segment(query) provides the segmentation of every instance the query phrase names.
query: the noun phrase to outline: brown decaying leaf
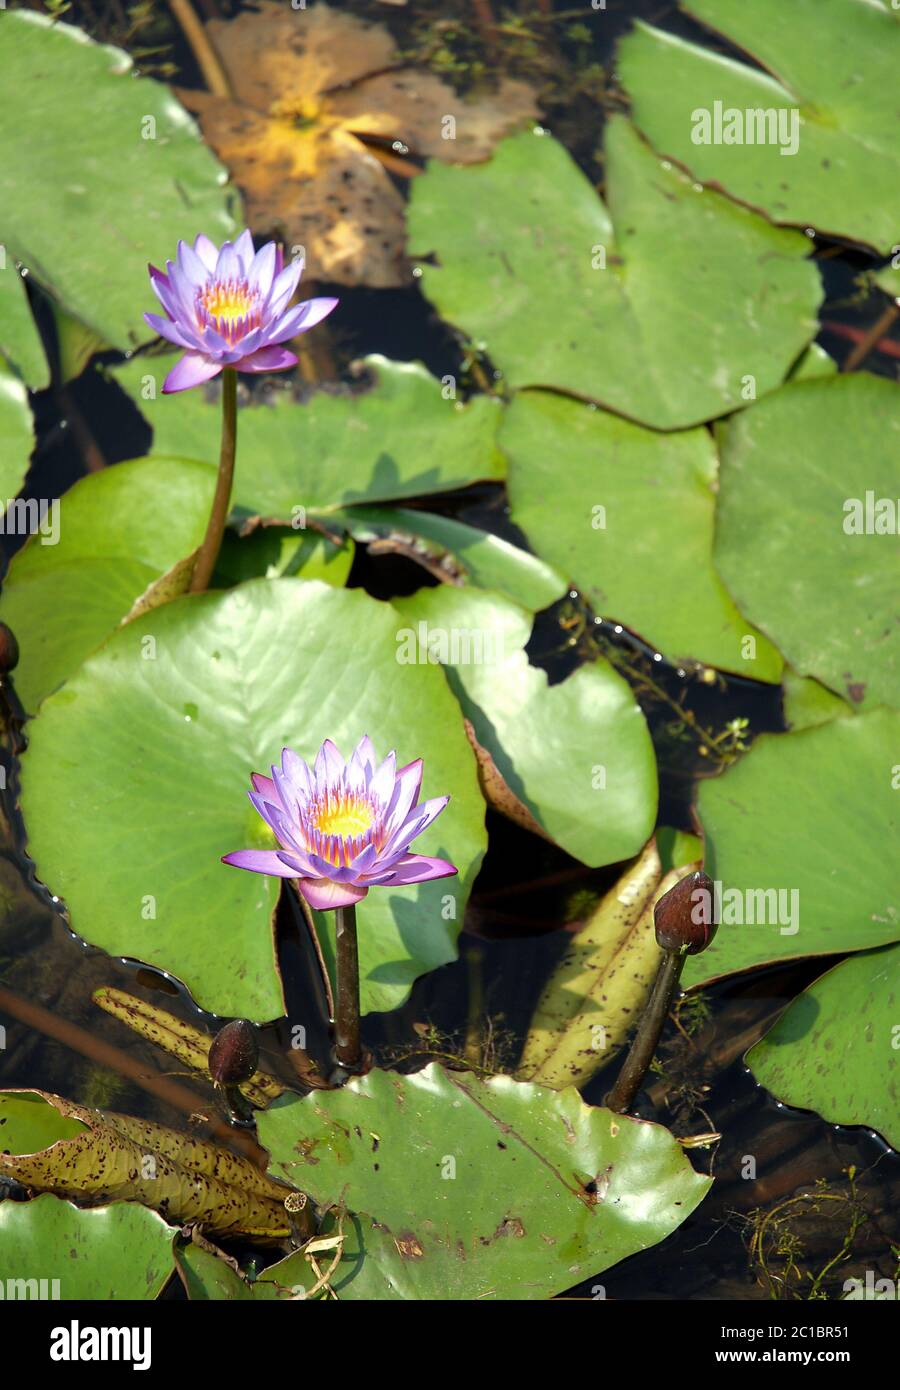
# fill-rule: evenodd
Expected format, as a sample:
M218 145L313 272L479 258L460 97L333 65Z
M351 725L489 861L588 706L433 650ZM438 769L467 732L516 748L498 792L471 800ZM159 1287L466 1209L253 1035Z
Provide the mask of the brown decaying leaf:
M490 806L523 828L551 842L552 838L539 823L529 809L514 793L498 769L490 752L479 743L471 721L464 719L465 730L476 757L479 781L483 795Z
M407 148L416 154L464 163L485 159L502 136L537 114L534 93L525 83L503 79L495 94L469 102L433 73L398 67L399 53L387 29L321 5L303 11L265 0L256 11L242 11L234 20L212 20L207 27L232 89L233 100L197 91L179 91L182 101L198 115L205 136L244 193L248 223L257 232L282 236L290 248L304 247L308 274L315 280L393 288L410 282L411 270L405 255L405 203L384 166L401 176L417 169L402 157L406 150L380 152L365 142L366 137Z
M37 1095L63 1117L81 1122L86 1129L72 1138L61 1139L38 1153L0 1152L0 1171L34 1192L49 1192L82 1205L96 1205L112 1200L134 1200L157 1210L167 1220L176 1224L199 1223L208 1234L276 1242L288 1236L292 1229L283 1203L292 1190L276 1183L250 1163L228 1151L148 1121L89 1108L33 1088L17 1088L2 1093L8 1097ZM11 1119L4 1131L4 1147L15 1148L15 1125Z

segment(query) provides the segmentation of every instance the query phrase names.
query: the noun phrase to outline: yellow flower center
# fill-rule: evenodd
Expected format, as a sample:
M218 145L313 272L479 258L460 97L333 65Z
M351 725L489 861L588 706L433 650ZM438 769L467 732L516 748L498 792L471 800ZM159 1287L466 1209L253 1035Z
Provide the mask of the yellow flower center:
M320 809L314 823L314 828L325 835L344 838L360 836L370 829L374 821L374 813L368 802L359 798L342 797L335 801L328 799Z
M213 282L202 291L200 297L203 308L208 316L219 323L227 326L233 324L249 315L256 306L256 296L243 281L230 280Z

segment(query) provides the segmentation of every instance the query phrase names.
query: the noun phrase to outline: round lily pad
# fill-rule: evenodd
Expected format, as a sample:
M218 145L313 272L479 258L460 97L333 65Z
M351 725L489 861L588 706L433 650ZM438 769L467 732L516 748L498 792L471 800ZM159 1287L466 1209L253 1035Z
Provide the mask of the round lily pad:
M384 753L396 748L401 763L424 758L423 798L449 793L449 807L416 845L421 852L448 858L459 867L459 878L373 891L358 907L363 1008L388 1009L401 1003L416 976L452 958L467 895L485 847L484 805L458 707L439 670L430 664L399 665L397 631L405 622L390 605L316 581L256 580L226 592L184 596L119 629L39 711L22 764L22 808L37 873L66 902L75 932L112 954L140 958L184 979L199 1003L213 1012L262 1020L282 1014L283 1000L273 952L271 921L280 881L223 865L220 856L240 848L268 847L269 833L247 798L251 771L266 771L288 745L309 760L328 736L348 755L365 732Z
M260 1139L272 1156L272 1169L325 1205L341 1203L352 1213L364 1213L376 1224L354 1223L357 1245L332 1284L342 1299L368 1298L379 1282L388 1286L378 1297L457 1300L491 1299L540 1300L561 1292L672 1233L699 1203L711 1181L695 1173L676 1140L662 1127L586 1106L572 1087L558 1092L503 1076L482 1080L433 1065L412 1075L374 1071L338 1090L278 1102L259 1118Z
M894 864L884 848L896 831L898 814L897 780L900 763L900 713L885 709L832 721L794 733L760 736L747 755L721 776L701 783L697 805L705 836L705 867L719 890L721 926L710 948L687 960L683 978L690 986L774 960L861 950L900 940L900 908Z
M781 1100L793 1106L813 1110L833 1124L871 1126L895 1148L900 1147L900 946L896 945L881 950L861 953L834 967L794 1000L772 1029L748 1052L746 1060L757 1080Z
M605 204L559 143L543 132L521 134L503 142L489 162L467 168L434 165L414 184L409 222L411 250L422 259L422 287L444 316L483 347L513 387L548 385L600 402L612 410L659 429L679 429L722 415L779 384L814 334L822 288L804 236L776 228L717 193L702 189L652 152L625 118L617 115L607 127Z
M6 1297L109 1301L150 1300L158 1297L173 1272L172 1242L175 1232L155 1211L133 1202L117 1202L85 1211L51 1194L45 1194L26 1202L0 1202L0 1266L7 1288ZM16 1282L16 1293L9 1293L10 1281Z
M512 515L538 554L572 579L601 617L627 626L674 663L693 660L756 679L777 682L783 665L776 649L739 612L712 565L717 459L712 439L704 428L663 435L592 407L545 392L520 392L506 412L499 439L508 461Z
M619 47L618 72L631 101L633 117L656 149L678 160L700 180L724 190L778 222L813 228L888 250L896 239L900 218L900 164L894 91L900 54L900 27L890 5L862 0L687 0L682 7L755 61L756 67L640 23Z
M798 673L815 677L833 691L860 706L900 703L900 615L896 599L900 577L897 548L900 502L897 461L900 444L900 388L889 381L862 373L787 385L734 418L720 434L721 476L715 547L715 564L741 610L776 643Z
M111 345L126 352L153 336L142 318L148 302L147 262L160 264L173 255L179 238L200 229L218 242L234 232L234 193L225 189L226 174L202 142L194 122L161 83L134 75L130 58L124 51L92 42L81 31L24 8L5 14L0 28L0 78L4 94L0 122L0 241L66 308Z

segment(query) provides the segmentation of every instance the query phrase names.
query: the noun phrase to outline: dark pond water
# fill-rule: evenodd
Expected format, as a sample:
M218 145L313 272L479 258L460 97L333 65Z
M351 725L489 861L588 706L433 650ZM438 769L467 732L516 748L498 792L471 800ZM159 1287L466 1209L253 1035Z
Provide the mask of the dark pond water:
M721 1140L692 1151L695 1164L718 1178L711 1195L671 1239L572 1291L580 1296L651 1299L796 1297L807 1292L838 1251L846 1254L819 1286L832 1297L853 1274L895 1275L900 1158L863 1130L842 1130L778 1105L755 1084L741 1057L782 1006L831 962L818 962L751 973L707 990L701 1002L682 1005L663 1042L661 1068L641 1095L639 1114L668 1124L680 1135L721 1134ZM0 1052L0 1085L34 1085L92 1104L137 1114L202 1135L221 1125L209 1091L187 1077L177 1076L178 1097L151 1092L131 1078L135 1066L158 1077L168 1069L160 1054L90 1003L98 985L115 985L214 1028L177 983L137 963L110 958L74 937L51 891L33 880L15 807L16 772L7 717L0 833L0 1018L6 1025L6 1049ZM591 872L548 844L492 815L490 847L467 911L458 960L418 983L403 1009L366 1020L366 1040L379 1057L406 1068L434 1057L476 1057L500 1070L513 1065L534 1004L571 931L615 878L615 867ZM529 657L558 681L600 647L625 668L650 721L661 766L661 823L689 829L696 780L717 771L707 740L737 716L749 720L747 738L784 726L779 691L736 679L709 684L656 662L638 638L594 623L578 594L536 619ZM695 27L670 4L609 0L603 13L557 3L552 54L558 70L545 124L563 139L592 179L603 180L597 156L605 113L619 98L601 69L634 16L692 37ZM150 433L124 394L95 371L88 371L61 397L51 389L34 399L38 443L26 490L39 498L58 495L84 472L85 430L108 464L147 452ZM461 373L462 350L417 292L341 289L341 333L331 346L339 374L368 352L424 361L435 374ZM884 300L860 294L854 278L872 263L852 250L824 243L815 247L827 283L820 342L840 361L881 313ZM278 939L290 1015L310 1018L310 999L318 1003L319 1027L310 1027L309 1048L322 1059L327 1053L327 1024L314 958L290 897L279 908ZM431 23L460 20L451 39L464 67L485 59L467 3L385 5L375 1L341 6L391 25L404 46L413 47ZM485 485L427 501L427 506L517 541L501 485ZM384 598L432 581L412 561L358 551L350 582ZM201 85L192 57L164 12L149 35L166 50L142 60L147 70L171 61L184 85ZM104 39L122 42L123 7L97 2L73 5L68 17ZM285 1021L265 1028L262 1065L299 1087ZM896 376L890 344L870 355L868 369ZM600 1074L584 1094L600 1104L612 1077ZM579 613L592 637L572 643L569 620ZM37 299L34 310L52 342L49 315ZM748 1154L756 1158L756 1181L743 1178ZM235 13L239 5L217 4L219 14ZM2 538L7 558L17 540ZM695 724L686 729L679 705Z

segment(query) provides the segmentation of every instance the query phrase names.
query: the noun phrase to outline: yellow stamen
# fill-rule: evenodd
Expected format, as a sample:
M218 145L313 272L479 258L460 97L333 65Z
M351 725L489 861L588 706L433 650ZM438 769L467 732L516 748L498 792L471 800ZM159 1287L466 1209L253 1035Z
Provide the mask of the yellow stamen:
M322 807L314 824L315 829L328 836L351 837L362 835L373 825L374 815L371 807L366 801L356 798L342 798L334 802L329 801Z

